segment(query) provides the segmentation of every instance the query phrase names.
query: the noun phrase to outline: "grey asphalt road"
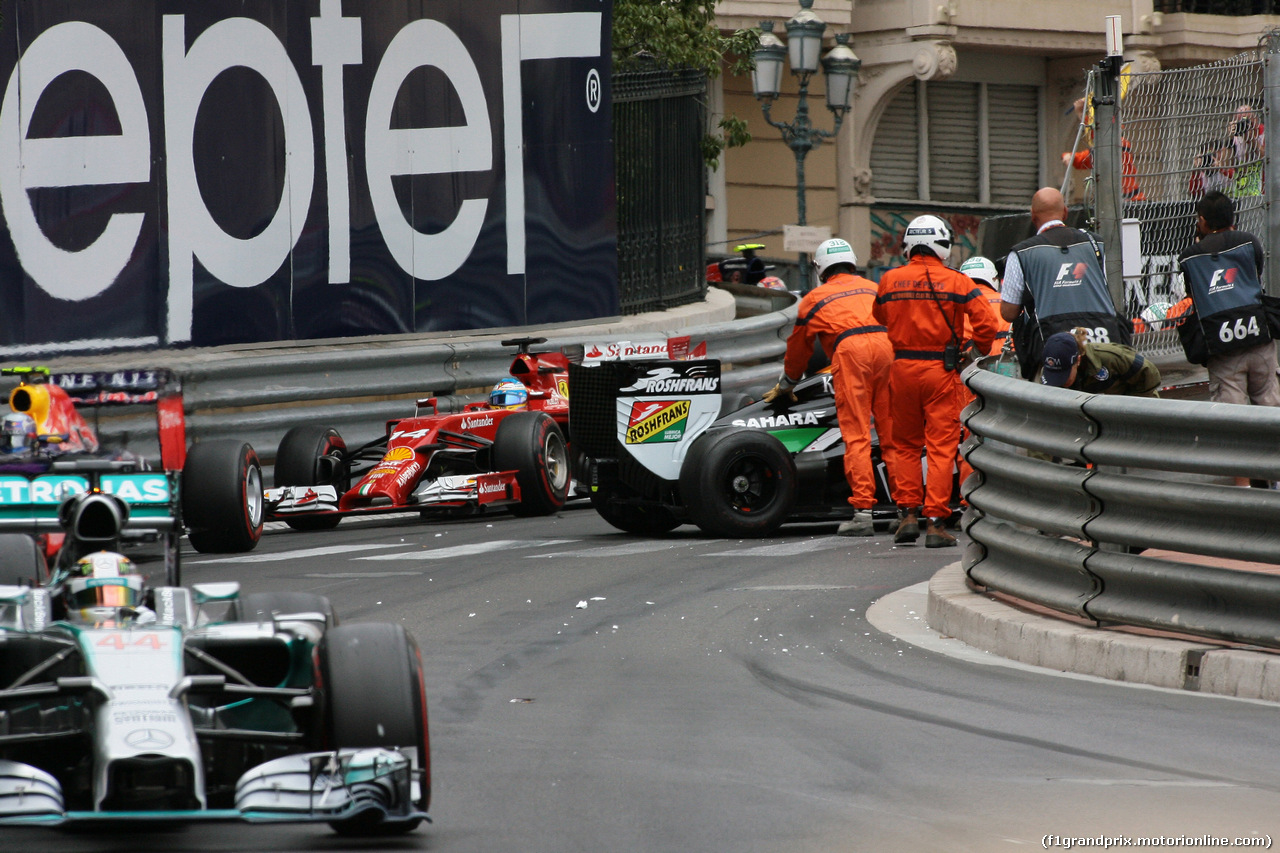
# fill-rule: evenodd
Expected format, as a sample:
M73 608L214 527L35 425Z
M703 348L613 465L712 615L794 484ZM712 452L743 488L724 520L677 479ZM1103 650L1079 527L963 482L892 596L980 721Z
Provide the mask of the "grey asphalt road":
M715 540L683 527L666 539L648 540L616 532L585 507L548 519L482 518L428 525L412 520L349 524L327 533L270 533L250 556L214 558L189 554L185 581L239 580L246 591L304 589L330 595L344 621L400 621L416 636L424 652L431 717L435 823L401 839L356 844L318 827L210 826L169 833L92 835L0 830L0 849L60 851L410 850L542 853L574 851L995 851L1043 848L1047 837L1205 836L1248 839L1280 837L1280 739L1275 706L1066 678L1042 671L986 665L921 649L870 625L865 612L877 598L926 579L960 553L892 545L888 536L852 540L831 536L832 526L800 526L767 540Z

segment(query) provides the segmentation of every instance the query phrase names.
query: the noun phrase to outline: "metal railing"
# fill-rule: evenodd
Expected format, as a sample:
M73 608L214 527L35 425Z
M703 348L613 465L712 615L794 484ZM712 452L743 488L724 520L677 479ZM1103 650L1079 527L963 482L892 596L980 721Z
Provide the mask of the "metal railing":
M963 525L971 540L962 558L966 574L978 585L1084 618L1280 648L1280 575L1211 566L1205 558L1227 558L1280 566L1280 490L1237 487L1233 478L1280 481L1280 409L1088 394L1029 383L994 372L994 359L986 359L963 377L977 398L962 417L972 436L962 450L977 473L964 486L969 506ZM1143 555L1145 548L1191 555L1191 563Z
M436 396L440 412L459 411L464 404L482 399L497 381L507 375L515 349L499 342L521 334L537 334L549 340L535 349L557 350L566 347L619 340L656 341L687 334L694 345L706 341L708 356L721 359L725 392L744 392L775 383L795 313L794 298L783 292L771 311L742 319L644 332L603 334L590 326L511 331L466 341L364 339L360 341L291 348L198 352L164 352L165 364L182 377L189 440L235 438L251 442L265 464L272 464L280 439L291 426L320 423L338 429L349 444L377 439L388 419L412 416L417 398ZM108 446L125 445L146 458L158 458L154 408L139 406L90 414Z

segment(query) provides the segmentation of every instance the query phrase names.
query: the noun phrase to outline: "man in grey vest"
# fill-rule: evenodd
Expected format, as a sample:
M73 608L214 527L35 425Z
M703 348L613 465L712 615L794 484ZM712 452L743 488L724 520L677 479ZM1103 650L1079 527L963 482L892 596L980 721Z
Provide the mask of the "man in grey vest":
M1193 353L1185 327L1179 329L1189 360L1207 365L1210 397L1213 402L1280 406L1280 385L1277 381L1277 356L1262 303L1261 274L1265 255L1257 237L1234 228L1235 207L1231 198L1219 191L1210 191L1196 205L1198 240L1178 257L1192 308L1182 323L1198 325L1205 350Z
M1108 291L1102 245L1088 232L1066 226L1067 208L1060 190L1044 186L1032 198L1031 217L1034 236L1015 245L1008 254L1002 287L1000 313L1005 320L1012 322L1013 338L1023 377L1031 380L1041 365L1041 354L1045 340L1053 334L1079 327L1086 329L1091 343L1131 343L1131 325L1117 314Z

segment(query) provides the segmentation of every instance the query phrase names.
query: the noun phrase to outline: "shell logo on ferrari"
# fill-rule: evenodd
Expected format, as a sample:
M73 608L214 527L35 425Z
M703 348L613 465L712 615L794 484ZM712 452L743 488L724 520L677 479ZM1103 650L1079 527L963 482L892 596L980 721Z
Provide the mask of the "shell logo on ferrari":
M414 452L411 448L405 447L397 447L391 449L384 455L383 460L385 462L401 461L413 458Z
M690 400L677 400L675 401L638 401L633 404L626 434L626 444L634 444L656 442L679 441L683 436L691 405Z

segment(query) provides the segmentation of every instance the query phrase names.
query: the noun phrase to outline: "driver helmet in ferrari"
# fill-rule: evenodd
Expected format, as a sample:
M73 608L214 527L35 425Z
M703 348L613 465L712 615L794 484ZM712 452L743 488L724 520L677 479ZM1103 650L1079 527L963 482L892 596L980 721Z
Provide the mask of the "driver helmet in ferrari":
M25 413L11 412L4 415L0 422L0 453L9 454L29 453L35 448L37 440L37 426L33 417Z
M528 398L528 389L514 377L505 377L495 385L489 396L489 405L494 408L509 410L521 410L527 408Z
M102 626L107 625L118 625L126 621L147 621L145 615L155 616L143 604L146 593L145 581L132 562L122 555L105 550L82 557L74 567L71 578L65 583L64 596L68 620L77 623Z

